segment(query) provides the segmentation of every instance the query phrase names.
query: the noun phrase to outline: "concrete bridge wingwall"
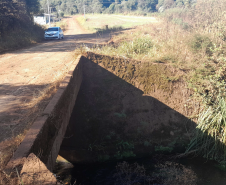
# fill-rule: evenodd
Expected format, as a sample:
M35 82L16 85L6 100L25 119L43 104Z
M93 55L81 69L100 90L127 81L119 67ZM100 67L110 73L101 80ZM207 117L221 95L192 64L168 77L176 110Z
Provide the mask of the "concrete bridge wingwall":
M79 56L73 64L70 69L68 73L64 79L61 83L57 92L53 97L43 112L36 120L28 132L25 138L14 154L14 155L6 166L5 171L6 173L10 173L14 168L21 170L29 154L32 153L36 155L47 167L51 172L53 168L60 149L61 143L65 134L69 121L77 96L82 80L82 63L83 57Z
M72 163L87 163L100 162L108 160L116 160L131 157L139 157L148 156L161 150L167 150L166 152L179 152L184 150L184 148L190 140L190 135L197 124L191 119L198 109L194 109L196 104L189 100L192 94L183 78L184 72L167 65L154 63L144 62L115 57L106 56L88 52L83 56L79 56L60 85L58 90L43 112L36 120L28 132L25 138L5 168L5 172L9 173L16 168L20 171L23 179L23 172L34 174L30 166L35 170L34 166L41 161L43 168L42 175L47 171L52 171L55 165L56 159L59 154Z

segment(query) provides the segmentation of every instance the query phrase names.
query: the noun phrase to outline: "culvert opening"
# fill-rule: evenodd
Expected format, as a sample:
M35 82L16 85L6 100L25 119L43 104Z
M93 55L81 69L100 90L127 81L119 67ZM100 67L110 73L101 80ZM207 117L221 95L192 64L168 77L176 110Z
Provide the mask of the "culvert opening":
M183 161L170 159L169 157L172 153L183 152L189 141L191 130L195 128L195 123L188 118L193 112L192 107L188 108L184 106L185 102L191 94L186 88L186 83L182 80L180 71L177 71L163 64L157 64L143 63L138 61L128 60L89 53L87 53L83 63L83 79L63 142L59 154L70 162L74 164L74 168L66 173L71 175L70 184L76 180L78 184L125 184L128 182L141 184L150 183L160 184L170 178L169 173L181 174L181 180L190 177L187 183L195 182L201 173L201 169L189 169L192 163L199 165L195 160L188 162L188 160ZM212 164L208 164L209 169L213 169ZM165 172L168 176L164 176Z

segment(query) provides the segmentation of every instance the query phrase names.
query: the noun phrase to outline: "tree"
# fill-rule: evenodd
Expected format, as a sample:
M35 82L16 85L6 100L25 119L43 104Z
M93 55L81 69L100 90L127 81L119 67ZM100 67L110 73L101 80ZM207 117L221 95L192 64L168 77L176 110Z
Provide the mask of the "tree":
M27 11L30 13L34 14L39 12L40 8L40 4L39 0L26 0Z
M114 13L115 11L115 4L114 3L110 5L107 11L109 13Z
M91 4L92 5L93 13L102 13L103 9L103 5L101 4L99 0L93 0Z
M138 8L140 11L149 12L156 11L156 5L158 4L158 0L138 0Z
M122 8L124 12L129 12L133 11L137 9L137 0L131 0L125 1L125 0L121 2Z
M16 3L12 0L1 0L0 3L0 38L4 36L4 35L8 30L13 28L16 21L18 17L18 4Z
M190 7L191 3L190 0L184 0L184 3L185 7L188 7L186 8Z
M164 8L166 8L167 9L172 7L175 3L174 0L165 0L164 2L164 6L163 4Z

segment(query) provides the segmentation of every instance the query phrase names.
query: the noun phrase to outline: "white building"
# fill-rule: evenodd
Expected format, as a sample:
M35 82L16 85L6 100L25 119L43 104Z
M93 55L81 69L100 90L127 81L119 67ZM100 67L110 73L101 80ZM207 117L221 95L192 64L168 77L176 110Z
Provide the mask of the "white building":
M34 16L34 22L37 24L44 25L48 23L47 18L46 16Z

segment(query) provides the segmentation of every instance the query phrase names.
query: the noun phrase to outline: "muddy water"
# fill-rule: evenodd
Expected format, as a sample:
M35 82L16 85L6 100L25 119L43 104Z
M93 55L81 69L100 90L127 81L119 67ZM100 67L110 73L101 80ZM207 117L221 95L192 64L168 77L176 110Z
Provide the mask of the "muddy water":
M191 158L172 160L171 161L167 160L168 156L162 156L157 158L159 159L149 158L145 158L133 160L126 161L126 163L122 161L115 162L94 164L86 165L82 165L74 164L74 168L70 172L72 176L71 184L75 183L79 185L138 185L153 184L157 185L164 184L177 185L181 184L186 185L191 185L195 184L200 185L226 185L226 172L218 167L217 163L200 158ZM173 168L169 169L169 173L174 173L172 177L167 177L163 175L164 172L160 169L167 169L167 165L161 166L160 163L163 164L169 163L170 164L177 164ZM183 165L185 171L180 171L180 170L176 172L171 169L182 167L179 165ZM145 172L138 168L140 167L133 168L133 163L138 163L138 166L145 168ZM193 181L189 181L194 177L194 173L197 179ZM119 168L119 164L127 164L120 167ZM175 180L175 177L179 178L179 180Z

